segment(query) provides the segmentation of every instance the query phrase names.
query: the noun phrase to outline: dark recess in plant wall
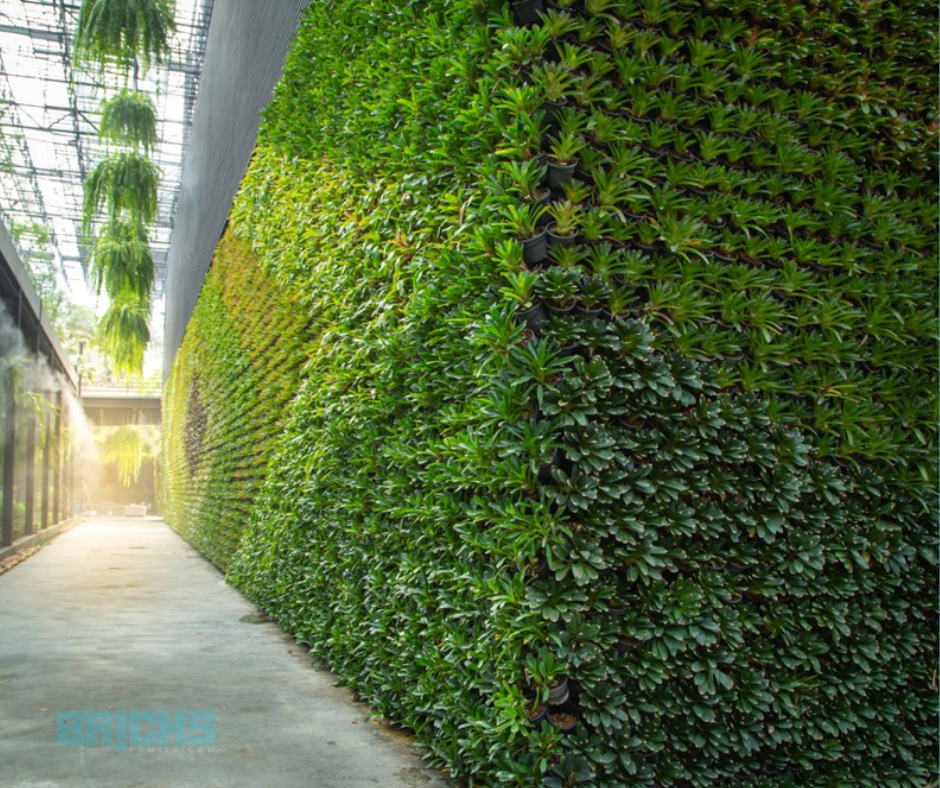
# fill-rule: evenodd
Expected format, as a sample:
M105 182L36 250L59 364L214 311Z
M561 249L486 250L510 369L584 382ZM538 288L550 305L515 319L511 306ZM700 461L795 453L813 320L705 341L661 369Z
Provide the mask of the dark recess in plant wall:
M437 761L476 786L812 786L924 786L937 774L937 366L936 11L931 5L625 2L339 2L310 7L265 120L254 157L168 384L166 510L172 523L379 712L413 729Z

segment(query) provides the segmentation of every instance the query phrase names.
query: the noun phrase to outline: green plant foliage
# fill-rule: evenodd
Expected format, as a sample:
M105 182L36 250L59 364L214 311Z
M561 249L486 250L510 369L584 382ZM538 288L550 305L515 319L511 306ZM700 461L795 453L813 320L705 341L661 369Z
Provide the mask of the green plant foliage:
M101 160L87 178L84 185L83 210L83 227L86 232L90 232L94 220L103 212L110 221L126 219L139 225L150 225L158 213L157 190L159 179L159 168L142 153L131 151L122 151L112 154Z
M135 221L123 217L110 221L96 238L92 256L92 277L99 292L103 286L109 298L117 301L133 299L144 302L148 299L154 282L155 267L145 228Z
M101 461L105 464L112 464L117 467L119 482L128 489L138 478L145 458L154 456L157 442L154 428L145 426L125 425L108 432L100 441L102 450Z
M141 91L132 91L126 89L103 101L101 107L102 113L99 130L99 135L104 139L131 147L134 150L150 151L155 147L157 140L157 123L155 107L149 96Z
M162 431L165 473L163 510L167 519L219 566L226 567L235 550L266 475L269 458L265 448L276 440L288 405L300 382L300 368L305 360L304 348L306 316L259 268L258 261L245 244L227 235L219 246L184 341L178 353L174 375L166 382L165 402L182 405L165 410Z
M128 67L138 61L146 67L164 62L169 56L171 35L175 29L173 3L168 0L82 0L73 47L80 62L95 65L102 70L112 65Z
M509 3L456 0L359 2L312 3L277 89L230 221L230 238L261 270L230 282L223 243L166 390L167 517L375 710L414 730L433 758L475 786L921 787L937 773L937 334L936 53L928 6L773 3L558 2L543 28L517 26ZM537 259L544 189L550 206L574 205L578 220ZM278 401L256 383L268 352L299 373ZM571 140L576 172L558 175L539 157L563 136ZM539 57L558 65L549 106L540 100ZM290 320L294 327L267 335L239 327ZM529 712L552 696L549 718L533 726ZM246 436L253 452L227 446L233 434ZM241 507L229 526L226 494ZM562 731L560 713L574 715L574 730Z
M144 352L150 340L150 333L148 324L149 312L149 299L142 300L132 298L113 301L103 315L98 325L97 336L98 345L110 358L115 372L119 375L129 377L142 375Z
M25 265L29 278L42 302L43 312L52 319L58 330L61 326L64 318L70 307L61 288L58 264L51 250L51 240L48 228L38 222L22 222L12 221L9 226L9 232L16 245L21 259Z

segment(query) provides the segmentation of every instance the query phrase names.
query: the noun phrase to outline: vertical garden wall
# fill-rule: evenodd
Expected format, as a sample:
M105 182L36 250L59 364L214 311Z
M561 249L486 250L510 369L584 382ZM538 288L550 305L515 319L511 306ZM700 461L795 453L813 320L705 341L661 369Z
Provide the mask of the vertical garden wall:
M936 10L928 4L583 2L533 3L339 1L311 5L266 118L255 154L165 391L166 512L168 520L379 712L413 729L435 759L475 786L923 786L937 774L937 365Z
M215 563L224 569L237 546L267 474L268 459L288 405L297 388L304 352L306 317L283 291L272 283L259 268L258 260L244 243L227 236L218 247L185 340L165 389L165 401L172 407L164 412L163 433L165 476L163 483L164 515L169 522Z

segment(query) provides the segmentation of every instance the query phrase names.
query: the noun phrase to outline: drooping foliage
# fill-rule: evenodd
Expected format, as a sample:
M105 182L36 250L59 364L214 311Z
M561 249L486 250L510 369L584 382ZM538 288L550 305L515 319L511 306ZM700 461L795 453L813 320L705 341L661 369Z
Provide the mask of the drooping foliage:
M104 288L110 300L127 301L133 299L144 302L148 300L153 285L155 269L152 251L149 245L146 230L140 223L132 219L122 217L110 221L95 240L92 256L92 277L99 292Z
M101 442L102 451L101 462L106 465L110 464L116 466L119 482L123 487L128 488L138 479L145 458L154 454L157 442L154 428L149 426L123 425L112 430L102 437Z
M311 5L270 108L248 175L167 388L167 516L241 587L381 713L412 728L437 760L477 786L921 786L937 775L937 479L936 62L933 7L739 2L725 6L595 0L554 5L524 27L506 2L339 2ZM276 404L251 375L271 348L302 374ZM257 259L260 272L223 286L235 243L242 261ZM289 320L295 327L250 335L238 327ZM233 434L250 436L251 452L226 448ZM237 518L221 511L226 492L239 502Z
M175 28L173 4L170 0L83 0L80 7L76 32L73 45L80 62L94 65L102 70L115 66L128 69L138 61L145 66L162 63L169 57L170 37Z
M136 151L150 152L155 146L157 141L157 124L156 111L152 100L147 94L140 91L125 89L102 102L101 108L102 114L99 129L100 136L104 139L127 146Z
M94 242L93 274L100 292L102 286L115 303L99 324L98 336L105 338L116 371L131 376L143 373L142 320L149 321L150 299L154 276L153 255L149 248L148 229L158 213L159 168L147 157L157 143L157 119L152 99L139 89L139 77L152 66L166 62L170 53L170 38L175 29L174 6L170 0L82 0L74 43L77 65L96 71L99 78L116 71L124 76L125 88L101 103L100 136L117 147L98 163L84 183L83 230L90 240L98 228L102 233ZM120 329L127 328L131 333L122 336ZM126 87L133 76L132 89Z
M129 376L139 374L143 367L144 352L150 340L150 332L148 323L149 313L149 297L142 301L135 296L124 299L117 299L112 301L99 322L97 330L97 340L99 345L111 358L116 373Z
M126 218L139 225L149 225L155 217L158 209L157 198L157 188L159 180L159 168L145 156L133 151L121 151L101 160L88 176L85 185L83 209L83 219L86 230L90 230L93 220L102 212L112 221Z
M102 159L85 181L83 213L85 232L90 235L94 221L104 215L107 222L93 244L92 275L99 290L103 286L112 302L99 322L97 332L98 344L110 358L114 371L127 377L142 374L145 348L149 341L150 293L153 285L154 263L145 228L156 218L158 209L157 192L160 170L142 152L123 150Z

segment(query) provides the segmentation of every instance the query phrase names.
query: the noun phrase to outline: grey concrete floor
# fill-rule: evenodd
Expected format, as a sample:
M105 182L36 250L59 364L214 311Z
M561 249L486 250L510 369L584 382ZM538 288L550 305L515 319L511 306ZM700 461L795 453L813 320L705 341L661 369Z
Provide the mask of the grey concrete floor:
M422 762L407 737L368 719L368 709L334 684L330 673L312 667L307 653L222 580L223 576L159 520L99 520L79 525L0 577L0 786L14 788L300 788L443 788L445 781ZM200 747L191 730L187 742L164 746L120 745L75 746L57 744L57 711L140 711L215 710L216 745ZM140 729L166 734L159 724Z

